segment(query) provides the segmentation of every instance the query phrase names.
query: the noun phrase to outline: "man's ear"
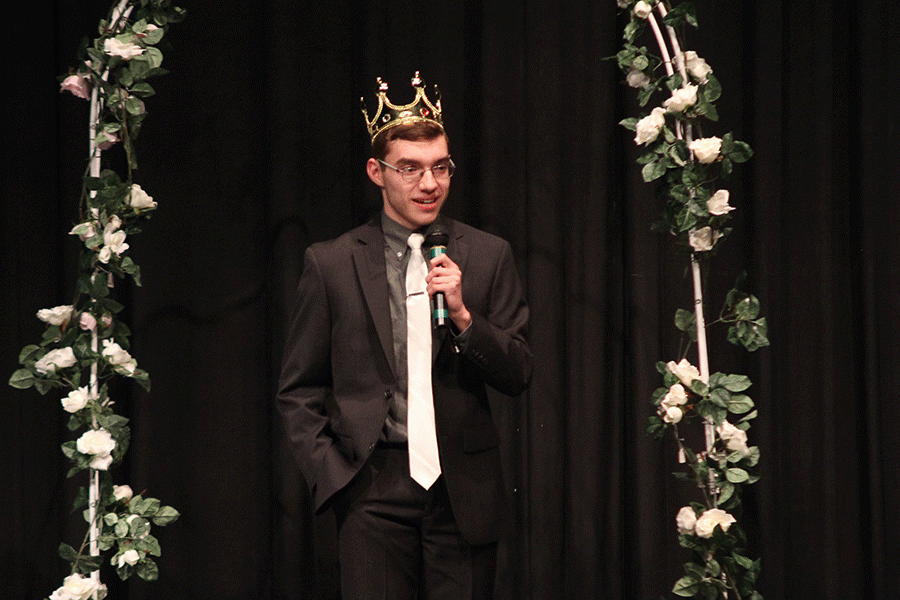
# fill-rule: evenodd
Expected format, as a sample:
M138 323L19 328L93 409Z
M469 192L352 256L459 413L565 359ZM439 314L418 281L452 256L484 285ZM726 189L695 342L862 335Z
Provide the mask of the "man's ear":
M383 176L383 172L380 163L374 158L369 158L366 165L366 171L370 179L379 187L384 187Z

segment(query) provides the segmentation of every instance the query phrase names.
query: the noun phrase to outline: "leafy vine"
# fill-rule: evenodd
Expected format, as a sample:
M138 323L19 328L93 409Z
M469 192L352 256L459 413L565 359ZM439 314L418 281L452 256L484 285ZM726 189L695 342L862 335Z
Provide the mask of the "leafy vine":
M120 0L99 24L98 35L90 44L86 39L78 53L79 66L60 78L62 89L90 102L88 167L82 181L78 222L70 231L82 241L74 302L38 311L36 316L47 324L40 343L25 346L18 357L22 367L13 373L8 383L19 390L33 387L42 395L57 389L67 393L60 402L69 416L68 427L73 432L84 431L77 439L62 444L62 453L72 462L68 478L87 470L90 482L78 492L74 509L82 510L89 527L80 545L59 544L59 555L71 564L71 573L51 596L50 600L102 599L107 587L100 582L101 552L111 551L109 562L123 581L134 574L147 581L159 578L155 558L161 555L160 543L151 533L151 526L165 526L178 518L178 511L154 498L134 493L129 485L114 485L108 469L121 462L131 440L128 419L115 413L108 388L113 377L125 377L150 390L150 377L130 354L130 330L119 316L124 307L112 297L115 279L130 279L140 287L140 269L127 254L129 237L140 232L140 225L149 218L158 204L132 179L137 163L134 143L147 114L145 100L155 93L148 79L165 74L160 46L170 24L182 21L185 12L167 0ZM125 177L102 165L103 153L117 147L124 152Z
M644 181L655 183L665 206L653 230L670 233L679 248L689 255L693 278L694 310L678 309L674 321L690 342L678 360L656 363L663 382L651 398L656 411L649 419L647 432L658 439L671 432L678 445L680 459L688 469L675 475L697 487L699 500L681 508L675 519L681 546L692 551L684 573L671 590L677 596L712 600L719 598L762 599L755 586L761 570L760 560L748 557L748 540L736 517L742 498L742 487L758 481L759 447L748 445L748 429L757 412L753 401L745 392L752 384L745 375L710 373L706 341L702 271L731 230L728 224L733 210L728 189L719 186L730 179L735 166L752 158L752 148L731 134L704 137L703 126L706 121L717 122L719 117L715 104L723 91L709 64L694 51L684 50L683 33L689 27L698 27L695 6L689 2L616 0L628 16L623 47L615 57L628 85L636 90L641 108L660 93L668 97L641 118L626 118L620 123L635 133L635 143L646 151L637 159ZM751 352L768 345L767 326L756 297L742 290L743 275L728 293L716 323L728 324L727 340ZM698 452L690 448L679 430L694 421L702 424L706 447ZM649 29L659 50L659 55L636 41ZM699 369L687 359L687 352L696 343Z

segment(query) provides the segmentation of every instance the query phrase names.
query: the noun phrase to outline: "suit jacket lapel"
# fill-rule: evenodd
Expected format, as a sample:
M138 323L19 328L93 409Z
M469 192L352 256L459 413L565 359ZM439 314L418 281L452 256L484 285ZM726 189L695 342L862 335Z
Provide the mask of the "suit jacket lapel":
M443 221L448 232L449 237L447 249L447 254L459 267L463 274L465 274L467 262L469 254L469 246L466 242L463 235L455 225L455 221L445 218Z
M384 354L395 376L397 372L393 343L393 337L384 251L384 236L376 220L372 220L362 229L358 238L358 246L352 254L358 278Z

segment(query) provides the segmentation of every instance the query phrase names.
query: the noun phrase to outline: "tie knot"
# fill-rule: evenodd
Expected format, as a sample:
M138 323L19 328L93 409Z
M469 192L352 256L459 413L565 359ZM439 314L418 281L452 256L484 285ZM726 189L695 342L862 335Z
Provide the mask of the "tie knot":
M408 239L408 245L411 249L415 250L419 250L423 244L424 238L423 234L417 233L412 233Z

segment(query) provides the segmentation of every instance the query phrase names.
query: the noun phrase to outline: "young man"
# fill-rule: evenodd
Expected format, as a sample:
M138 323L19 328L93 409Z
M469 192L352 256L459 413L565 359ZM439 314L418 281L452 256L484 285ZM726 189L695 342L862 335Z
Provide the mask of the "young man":
M440 215L454 168L442 122L440 102L431 103L417 74L413 81L417 99L401 107L387 100L387 85L380 83L378 110L371 121L363 108L374 151L366 166L369 177L382 190L383 210L380 216L334 240L308 247L286 348L277 400L295 454L319 512L333 507L337 522L343 600L491 599L504 494L497 432L490 413L486 385L512 397L522 393L530 381L533 359L526 340L528 310L508 242ZM433 312L446 316L446 325L436 326ZM429 310L440 295L446 310ZM423 252L432 243L439 247L426 258ZM439 230L444 237L428 237Z

